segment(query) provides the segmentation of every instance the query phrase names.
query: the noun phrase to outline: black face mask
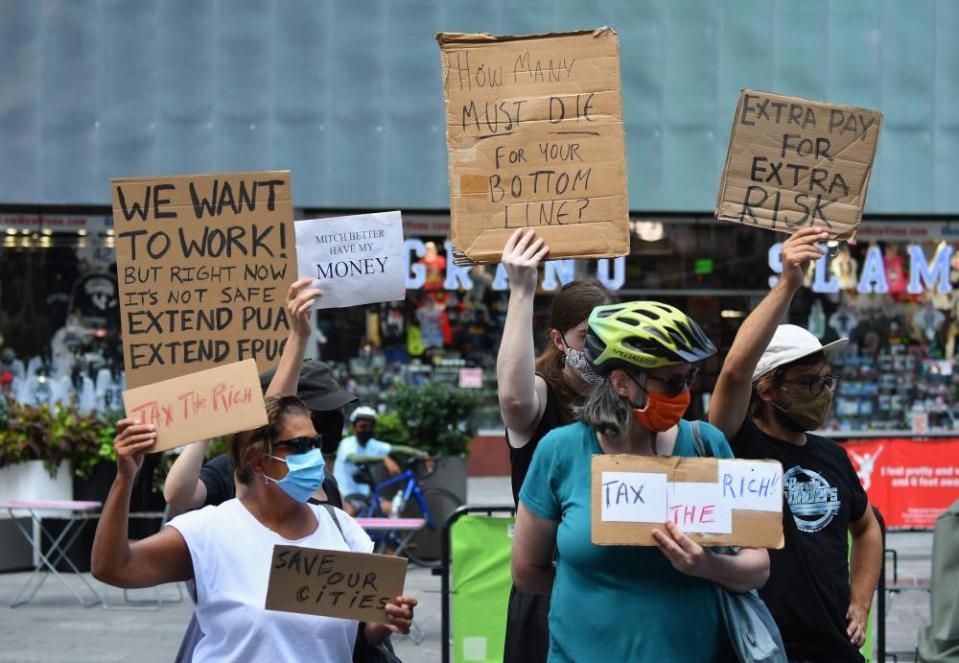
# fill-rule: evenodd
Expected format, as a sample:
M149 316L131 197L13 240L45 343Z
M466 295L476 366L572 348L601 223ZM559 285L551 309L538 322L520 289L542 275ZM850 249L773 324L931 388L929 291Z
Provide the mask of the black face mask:
M374 434L372 430L365 430L361 431L357 431L355 434L357 441L362 444L366 444L370 440L372 439Z
M331 455L335 454L341 441L344 422L344 418L342 412L336 411L314 412L312 417L314 426L322 439L321 450L324 455Z

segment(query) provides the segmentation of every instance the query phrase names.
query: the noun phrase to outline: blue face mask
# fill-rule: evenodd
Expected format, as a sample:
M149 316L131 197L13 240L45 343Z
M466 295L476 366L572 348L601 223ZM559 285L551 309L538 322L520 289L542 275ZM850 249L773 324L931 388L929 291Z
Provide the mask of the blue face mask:
M274 482L289 496L294 500L300 503L304 503L317 492L322 485L326 475L325 461L321 449L315 448L308 452L288 455L285 459L274 456L270 457L287 464L289 473L280 481L266 475L266 479Z

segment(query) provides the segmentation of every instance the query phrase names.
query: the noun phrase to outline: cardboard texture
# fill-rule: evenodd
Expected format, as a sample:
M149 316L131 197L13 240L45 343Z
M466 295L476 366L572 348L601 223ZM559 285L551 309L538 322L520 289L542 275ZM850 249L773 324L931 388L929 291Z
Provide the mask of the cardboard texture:
M455 264L497 263L508 238L519 227L534 227L550 246L549 258L625 256L629 251L628 207L618 37L613 29L603 28L592 31L513 37L496 37L485 34L437 34L440 50L447 124L452 236Z
M284 306L287 288L296 275L290 173L278 171L111 180L126 378L130 387L138 387L234 361L254 358L261 372L277 364L290 326Z
M406 296L403 223L400 211L375 213L298 221L294 223L299 276L314 278L313 286L322 289L325 295L314 303L314 308L322 309L345 307L373 303L404 300Z
M127 417L157 426L157 442L149 452L155 453L196 441L256 428L268 422L255 361L251 359L233 363L127 391L122 394Z
M626 545L649 546L657 545L652 536L652 529L663 529L666 518L659 522L634 522L602 520L606 489L603 485L603 473L642 473L665 474L669 483L720 483L719 464L748 464L756 468L769 467L771 474L779 477L778 484L770 484L770 489L779 492L778 509L774 511L750 510L735 508L740 500L751 508L755 508L743 493L728 485L720 488L723 495L732 495L736 498L719 504L715 513L708 511L711 521L724 522L724 517L718 513L724 506L731 509L731 533L686 531L689 537L703 546L736 546L779 549L784 545L782 526L782 469L778 462L737 460L728 459L623 455L594 455L592 459L591 498L591 542L598 545ZM643 500L655 499L655 495L644 494ZM628 492L631 497L637 495L636 486Z
M385 610L386 604L403 593L408 560L401 557L315 549L295 546L275 545L265 605L265 609L342 618L375 623L388 623Z
M819 225L828 231L833 240L853 241L862 215L883 117L882 112L742 89L733 123L730 142L720 186L715 214L717 218L789 233L803 227Z

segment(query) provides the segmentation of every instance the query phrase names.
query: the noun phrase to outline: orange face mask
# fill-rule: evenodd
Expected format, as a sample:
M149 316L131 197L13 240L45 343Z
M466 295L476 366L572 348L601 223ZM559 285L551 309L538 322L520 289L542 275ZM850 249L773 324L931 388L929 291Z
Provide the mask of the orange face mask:
M646 404L644 408L633 408L633 417L636 422L646 429L657 433L667 431L679 422L690 405L691 397L689 390L684 390L675 396L670 397L664 394L646 391Z

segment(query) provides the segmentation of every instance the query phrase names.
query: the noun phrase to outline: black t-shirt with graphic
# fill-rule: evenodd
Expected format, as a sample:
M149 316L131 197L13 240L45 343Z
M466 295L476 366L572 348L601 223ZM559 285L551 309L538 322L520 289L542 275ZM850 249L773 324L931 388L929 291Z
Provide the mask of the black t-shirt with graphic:
M741 430L730 442L735 455L742 458L778 460L783 465L785 501L783 518L785 546L782 550L770 550L770 579L760 592L781 630L789 660L828 661L864 661L858 649L848 641L846 615L850 600L848 552L848 531L850 523L862 518L868 506L867 496L845 451L834 441L808 434L806 444L801 446L772 438L759 430L748 416Z

